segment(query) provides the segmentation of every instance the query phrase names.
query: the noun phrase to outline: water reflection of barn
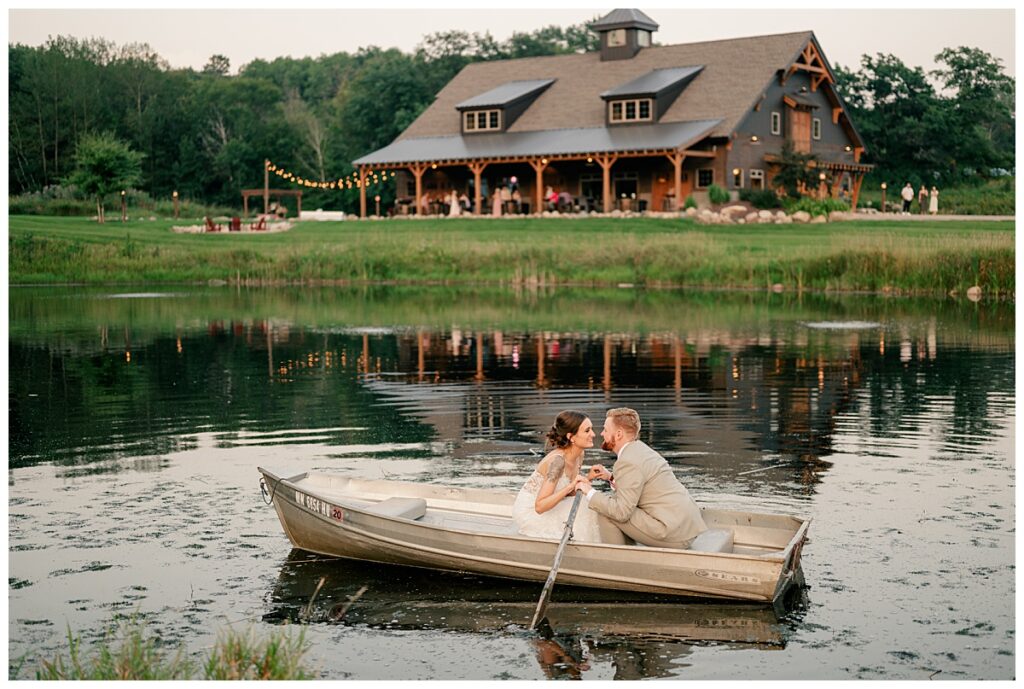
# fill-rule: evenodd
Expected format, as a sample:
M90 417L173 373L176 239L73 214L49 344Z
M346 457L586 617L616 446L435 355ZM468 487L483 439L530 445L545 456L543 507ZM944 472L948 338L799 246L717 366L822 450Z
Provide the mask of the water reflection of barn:
M821 459L830 454L836 416L850 405L851 393L862 381L861 335L853 332L837 345L835 337L817 339L802 326L794 324L789 330L738 336L725 331L707 330L681 336L670 333L514 333L455 330L442 334L423 331L395 334L397 360L384 368L401 373L367 377L363 384L393 401L400 411L434 427L440 439L459 441L493 438L510 428L543 430L558 410L575 405L597 416L612 404L634 404L644 415L647 440L689 455L686 463L710 471L738 471L767 453L797 460L802 482L812 482L817 471L829 465Z

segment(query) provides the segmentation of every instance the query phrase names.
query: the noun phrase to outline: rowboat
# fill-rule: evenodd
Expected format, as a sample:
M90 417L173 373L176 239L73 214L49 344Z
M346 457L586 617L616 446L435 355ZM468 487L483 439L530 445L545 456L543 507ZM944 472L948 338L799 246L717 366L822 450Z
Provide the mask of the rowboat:
M510 492L386 480L367 480L320 472L297 473L259 467L264 493L275 508L285 533L296 548L329 556L533 581L544 581L549 573L558 541L517 535L511 516L515 494ZM686 550L628 545L569 542L558 575L559 584L672 596L773 603L800 579L800 556L811 520L782 515L704 508L701 513L709 529Z

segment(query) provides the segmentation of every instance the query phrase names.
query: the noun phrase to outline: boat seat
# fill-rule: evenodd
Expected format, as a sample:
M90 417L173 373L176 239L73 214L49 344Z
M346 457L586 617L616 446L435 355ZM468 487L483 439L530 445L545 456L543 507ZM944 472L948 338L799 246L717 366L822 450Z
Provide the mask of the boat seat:
M688 549L693 551L723 553L732 553L734 543L732 530L728 529L709 529L701 533L693 540Z
M375 504L366 507L365 511L382 516L414 520L422 518L426 512L426 501L422 498L408 498L392 497Z

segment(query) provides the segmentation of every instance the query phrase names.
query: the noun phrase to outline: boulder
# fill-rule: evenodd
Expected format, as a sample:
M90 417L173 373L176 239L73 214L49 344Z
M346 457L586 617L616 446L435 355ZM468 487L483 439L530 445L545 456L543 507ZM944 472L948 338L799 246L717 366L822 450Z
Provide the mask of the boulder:
M791 217L794 222L807 223L810 219L810 214L805 211L798 211L793 213Z
M756 222L758 218L758 213L756 212L750 212L745 216L745 220L748 222Z
M775 220L776 224L793 224L793 218L784 214Z
M849 214L844 211L833 211L829 213L828 219L830 222L843 221L851 219Z
M823 215L816 215L809 223L813 224L827 223L827 218Z
M966 293L967 296L970 301L975 302L981 300L982 290L979 286L976 285L969 288Z
M762 220L771 220L773 216L772 212L769 210L759 210L758 213L758 217Z
M694 207L688 207L690 208L686 208L684 212L687 217L692 217L696 216L698 212L696 208Z
M790 216L787 216L784 210L778 209L775 214L776 219L788 218Z
M734 214L742 214L746 212L746 207L739 205L732 205L724 207L720 210L720 214L724 216L726 215L731 216Z

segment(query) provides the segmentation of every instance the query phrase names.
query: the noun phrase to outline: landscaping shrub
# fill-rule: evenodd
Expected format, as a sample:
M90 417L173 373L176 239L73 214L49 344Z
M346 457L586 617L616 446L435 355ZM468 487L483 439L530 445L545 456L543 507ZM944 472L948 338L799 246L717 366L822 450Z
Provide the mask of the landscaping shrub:
M684 202L683 209L684 211L689 208L697 208L697 204L692 196L687 196Z
M800 211L808 212L813 217L819 215L823 215L828 216L829 213L835 211L849 211L849 205L841 200L828 197L819 200L808 197L804 197L794 201L790 201L785 204L786 213L791 214Z
M714 204L724 204L730 200L730 196L727 190L716 184L711 184L708 188L708 193L710 201Z
M739 194L739 198L752 204L755 208L762 209L773 209L782 207L782 202L775 192L770 190L754 190L742 189Z

